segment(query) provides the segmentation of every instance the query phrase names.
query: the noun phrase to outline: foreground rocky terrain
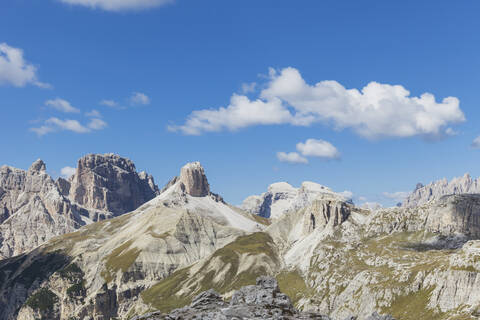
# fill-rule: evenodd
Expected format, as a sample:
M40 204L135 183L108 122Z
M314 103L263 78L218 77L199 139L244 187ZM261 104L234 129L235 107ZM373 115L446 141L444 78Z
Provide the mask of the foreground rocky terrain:
M0 261L0 320L27 319L186 319L194 315L208 319L249 318L252 314L259 319L267 317L344 320L385 319L416 320L477 319L480 314L480 194L448 194L420 205L371 210L359 208L342 195L320 185L309 182L296 189L284 184L274 184L265 195L260 196L261 207L269 208L271 219L260 216L256 206L244 205L245 210L229 205L218 195L212 192L203 168L199 163L189 163L160 191L159 195L130 212L114 218L85 225L75 232L57 236L30 251ZM98 204L96 211L105 208L101 196L98 201L83 200L83 204Z
M93 222L111 218L133 210L158 194L158 188L155 184L152 177L144 172L137 173L134 164L129 160L113 154L97 155L92 154L81 158L78 162L76 172L70 179L58 178L55 182L46 172L46 164L41 160L35 161L27 171L7 166L0 167L0 258L7 258L31 250L55 236L75 231L82 226Z

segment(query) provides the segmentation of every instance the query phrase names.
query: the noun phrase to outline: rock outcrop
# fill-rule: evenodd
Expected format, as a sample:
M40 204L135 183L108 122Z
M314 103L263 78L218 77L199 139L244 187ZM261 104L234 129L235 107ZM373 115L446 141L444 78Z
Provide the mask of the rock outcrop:
M210 194L210 189L208 181L203 168L199 162L194 162L190 163L181 168L179 180L183 187L186 193L194 197L202 197L206 196Z
M309 205L317 198L323 195L336 196L344 201L348 201L349 200L342 195L334 192L329 188L313 182L303 182L300 188L296 188L285 182L279 182L269 186L267 192L260 195L250 196L243 201L241 208L251 213L267 218L278 218L287 212L296 211Z
M154 183L153 178L145 173L137 174L134 164L129 160L113 154L105 155L89 155L79 159L77 171L70 181L60 177L55 181L47 174L45 163L40 159L35 161L27 171L6 166L0 167L0 259L10 257L31 250L55 236L75 231L82 226L96 221L110 218L133 210L154 197L158 192L158 188Z
M135 166L132 161L114 154L91 154L81 158L78 162L76 173L72 177L69 198L84 207L94 209L111 212L115 215L119 215L134 210L142 204L154 198L159 193L158 188L153 182L153 178L145 173L137 173Z
M329 317L316 314L303 313L296 310L288 296L280 292L277 281L271 277L259 277L256 281L256 285L245 286L236 291L233 295L229 303L225 302L218 293L213 290L206 291L194 298L190 306L172 311L169 315L146 318L151 320L158 319L186 320L195 319L266 319L308 319L329 320Z
M462 177L455 178L450 181L444 179L433 182L425 186L420 183L417 184L415 190L406 198L402 204L405 207L413 207L421 205L430 201L439 200L443 195L460 194L473 194L480 193L480 178L474 179L467 173Z

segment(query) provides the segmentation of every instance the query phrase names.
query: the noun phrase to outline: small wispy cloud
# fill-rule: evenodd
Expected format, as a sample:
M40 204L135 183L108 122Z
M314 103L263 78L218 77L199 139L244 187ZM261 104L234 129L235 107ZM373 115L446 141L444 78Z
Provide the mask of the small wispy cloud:
M277 155L277 159L282 162L284 162L296 164L306 164L308 163L308 159L307 159L296 152L292 152L288 153L284 152L278 152Z
M134 92L130 98L129 100L131 105L137 106L140 105L146 105L150 104L150 99L146 94L139 92Z
M101 100L99 104L105 106L113 108L118 106L118 103L116 101L108 99L103 99L105 100Z
M407 192L400 191L391 193L387 192L383 192L382 195L386 198L399 202L401 202L403 201L409 196L410 192Z
M246 94L254 92L256 88L257 84L256 82L253 82L249 83L243 83L241 86L241 92L244 94Z
M480 136L476 137L473 141L471 145L472 148L476 149L480 149Z
M55 98L57 99L47 100L45 103L45 105L52 108L62 112L69 113L79 113L80 111L79 109L72 106L69 101L59 98Z
M149 9L166 5L174 2L174 0L59 0L62 2L68 4L82 6L87 7L93 9L99 9L107 11L115 12L130 11L136 11Z
M74 168L69 166L65 166L67 167L63 167L60 172L62 177L69 179L67 178L69 178L76 173L76 168Z
M98 130L101 130L107 127L107 123L100 119L95 118L90 120L86 125L81 124L78 120L68 119L61 119L53 117L44 121L43 126L30 128L30 131L35 132L39 137L50 133L64 131L70 131L76 133L83 134Z
M101 113L97 110L94 109L89 112L88 112L84 114L88 117L95 118L100 118L102 117Z

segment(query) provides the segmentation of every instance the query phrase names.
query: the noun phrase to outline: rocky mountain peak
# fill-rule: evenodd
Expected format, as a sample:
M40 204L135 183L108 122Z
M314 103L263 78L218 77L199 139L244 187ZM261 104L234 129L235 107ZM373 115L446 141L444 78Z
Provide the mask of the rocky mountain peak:
M130 160L115 154L90 154L79 159L76 173L71 177L70 199L79 204L88 208L97 209L114 213L116 215L122 214L134 210L142 204L154 198L158 193L158 187L154 184L153 177L145 173L137 173L134 163Z
M44 172L46 171L46 165L43 160L39 159L36 160L36 161L32 163L32 164L28 170L29 173Z
M196 197L202 197L206 196L210 193L210 189L208 181L203 168L200 162L191 162L182 167L179 180L183 185L185 192L190 195Z

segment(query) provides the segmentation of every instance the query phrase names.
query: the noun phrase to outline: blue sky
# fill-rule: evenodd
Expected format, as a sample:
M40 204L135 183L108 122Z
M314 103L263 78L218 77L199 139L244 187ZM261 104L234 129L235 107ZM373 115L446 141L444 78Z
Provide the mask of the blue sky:
M84 154L113 152L131 158L139 169L152 173L159 185L166 183L186 162L199 160L206 169L213 191L220 193L231 203L239 204L246 196L263 192L272 182L285 181L297 186L304 180L319 182L337 191L352 191L355 202L374 201L390 205L398 201L383 194L410 191L417 183L463 175L466 171L478 177L480 151L471 146L479 135L480 26L478 1L299 1L90 0L0 1L0 80L1 134L0 163L26 169L36 158L42 158L53 175L58 176L65 166L75 167L77 159Z

